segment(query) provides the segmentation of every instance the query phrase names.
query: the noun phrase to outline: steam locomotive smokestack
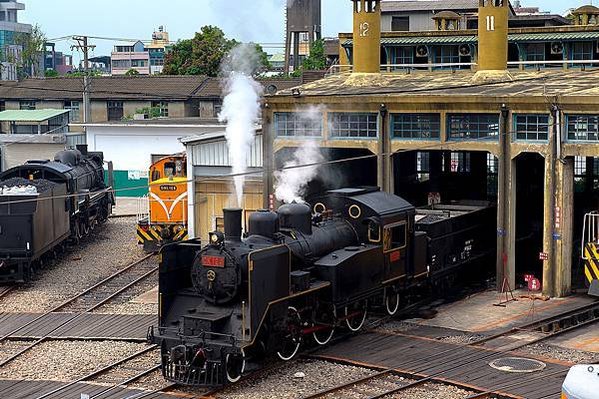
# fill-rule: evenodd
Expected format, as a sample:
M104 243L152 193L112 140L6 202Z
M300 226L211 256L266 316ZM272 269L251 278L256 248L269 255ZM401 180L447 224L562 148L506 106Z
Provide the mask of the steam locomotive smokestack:
M227 209L223 209L224 219L225 236L227 240L238 241L241 239L242 227L242 209L234 208Z

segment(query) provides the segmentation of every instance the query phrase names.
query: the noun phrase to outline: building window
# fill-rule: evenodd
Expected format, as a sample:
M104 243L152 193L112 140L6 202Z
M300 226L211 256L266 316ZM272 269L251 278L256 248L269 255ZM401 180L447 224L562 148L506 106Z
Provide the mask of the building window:
M549 127L549 115L515 115L514 120L516 135L516 140L531 140L535 141L540 140L546 141L548 139Z
M34 100L26 100L24 101L20 101L20 110L35 110L36 108L36 101Z
M392 47L391 50L392 63L396 65L407 65L414 64L414 47ZM396 69L403 69L406 67L396 67Z
M422 139L438 139L440 136L440 114L429 114L419 113L417 114L391 114L392 137L395 138Z
M340 138L376 138L378 131L378 113L329 113L329 119L330 133L331 137Z
M545 43L530 43L525 45L525 57L526 61L545 61ZM535 68L538 66L544 67L544 64L535 64L530 65L531 68Z
M430 152L417 152L416 157L416 164L417 180L420 182L424 182L430 179Z
M113 60L112 63L113 68L130 68L131 66L131 61L129 60Z
M394 31L408 31L410 30L409 21L409 17L404 17L394 16L393 15L391 24L392 22L391 30Z
M6 109L6 105L5 101L0 101L0 112L5 111Z
M119 121L123 119L124 115L123 102L121 101L108 101L107 103L108 117L108 121Z
M434 63L440 64L453 63L459 63L460 59L459 50L459 46L438 46L434 48ZM446 67L438 67L441 68L448 68Z
M276 135L280 137L321 137L323 122L321 113L314 114L310 113L274 113L274 123Z
M594 50L595 46L595 42L572 42L571 45L571 60L592 60L593 58ZM582 64L573 64L573 66L579 66ZM590 66L592 64L584 64Z
M591 191L595 192L599 190L599 158L595 157L584 157L576 156L574 159L574 186L575 192L587 192Z
M168 102L160 101L153 101L151 107L154 108L159 109L160 113L160 117L168 117L169 115L169 111Z
M147 61L145 60L132 60L131 62L131 66L135 68L136 67L146 67L147 65Z
M567 115L567 139L575 141L579 140L586 141L599 141L599 115Z
M65 101L64 108L70 110L70 120L73 122L79 122L81 121L80 116L80 102L78 101Z
M499 114L450 114L447 116L448 134L450 139L463 140L494 138L498 138L499 134Z

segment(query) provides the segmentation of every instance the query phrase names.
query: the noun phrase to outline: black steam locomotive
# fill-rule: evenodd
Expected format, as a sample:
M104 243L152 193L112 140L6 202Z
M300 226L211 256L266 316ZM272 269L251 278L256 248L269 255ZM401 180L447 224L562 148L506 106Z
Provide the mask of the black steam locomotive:
M76 244L97 225L106 221L115 202L111 189L105 184L103 152L87 152L87 146L78 146L77 150L67 150L57 153L53 161L46 160L42 161L31 160L22 165L10 169L0 174L0 283L27 282L41 265L69 243Z
M391 315L395 314L407 293L429 283L444 281L458 269L488 254L495 232L493 207L487 203L438 205L433 209L416 209L402 198L374 189L351 188L331 191L314 202L313 208L303 204L284 204L276 213L264 211L250 214L248 233L242 238L242 210L224 210L226 233L212 232L206 246L194 240L165 246L162 251L159 287L159 326L150 330L149 338L161 346L162 368L165 378L182 384L211 386L236 381L242 376L248 359L275 353L283 360L289 360L297 354L302 343L309 339L321 345L327 344L338 327L358 331L364 324L368 308L383 307Z

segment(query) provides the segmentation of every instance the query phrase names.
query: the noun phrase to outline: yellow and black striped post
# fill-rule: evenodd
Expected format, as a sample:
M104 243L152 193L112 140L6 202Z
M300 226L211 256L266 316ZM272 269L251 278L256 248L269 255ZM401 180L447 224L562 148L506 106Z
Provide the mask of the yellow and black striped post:
M584 254L585 261L584 268L584 272L586 280L587 286L591 286L594 280L599 280L599 253L596 243L591 242L586 244L585 243Z

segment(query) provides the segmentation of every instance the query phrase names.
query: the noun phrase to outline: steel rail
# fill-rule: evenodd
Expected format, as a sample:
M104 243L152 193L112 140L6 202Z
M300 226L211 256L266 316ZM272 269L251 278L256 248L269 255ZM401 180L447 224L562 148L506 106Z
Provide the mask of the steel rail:
M62 391L70 387L79 383L87 381L96 377L114 368L138 357L154 350L159 346L155 345L152 345L133 354L128 356L98 370L96 370L80 378L65 385L55 389L42 395L37 397L36 399L43 399Z
M599 321L599 319L591 319L563 329L558 330L537 338L531 341L527 341L504 350L492 351L481 348L481 350L473 353L461 359L461 363L452 364L453 360L448 360L434 366L448 365L452 366L441 371L419 379L409 384L395 388L386 392L369 397L369 399L378 399L434 380L438 377L452 370L456 369L474 361L482 360L515 350L528 345L534 344L559 335L594 323ZM598 306L599 302L593 302L563 312L557 315L550 316L543 319L528 323L491 336L483 338L465 345L474 347L482 343L523 331L533 326L545 324L554 320L559 320L565 316L586 310L590 310ZM455 350L453 348L414 361L406 365L402 365L402 369L409 368L412 363L415 366L422 363L423 360L437 358ZM302 399L321 397L328 394L355 384L355 382L350 382L307 397ZM421 368L411 372L412 375L425 374L427 367ZM387 369L377 374L393 372L395 369ZM482 356L477 356L482 353L487 353Z
M106 303L108 300L113 298L140 281L158 270L157 266L150 271L146 273L141 277L120 288L117 292L113 293L103 300L91 306L81 313L76 313L71 316L48 332L42 337L36 340L30 345L22 349L0 362L0 367L4 366L18 357L50 338L52 333L78 319L84 315L91 312ZM33 323L62 308L87 294L96 288L104 284L125 273L155 255L150 254L136 261L105 279L47 312L35 318L31 321L0 338L0 342L7 339L22 329L33 324Z

